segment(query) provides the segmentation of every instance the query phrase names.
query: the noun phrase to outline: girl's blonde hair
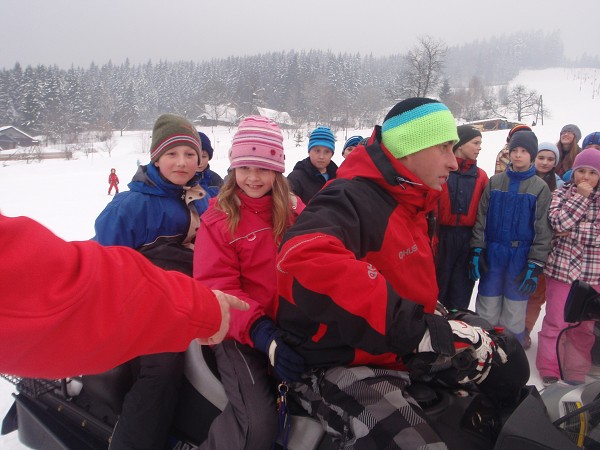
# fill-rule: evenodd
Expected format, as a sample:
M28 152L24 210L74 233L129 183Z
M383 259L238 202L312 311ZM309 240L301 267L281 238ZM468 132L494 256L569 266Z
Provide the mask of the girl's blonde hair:
M282 239L285 232L290 225L292 219L291 194L287 180L282 173L275 172L275 178L271 192L273 205L272 210L272 218L273 238L278 245ZM216 208L224 212L228 215L228 227L230 232L233 236L237 230L240 218L240 201L237 194L239 188L236 181L235 167L230 173L225 183L222 187L217 197L217 203Z

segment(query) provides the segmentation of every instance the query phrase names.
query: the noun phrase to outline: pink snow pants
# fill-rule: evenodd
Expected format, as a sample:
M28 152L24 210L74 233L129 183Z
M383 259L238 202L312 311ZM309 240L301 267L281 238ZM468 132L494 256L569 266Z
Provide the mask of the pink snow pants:
M561 379L556 352L556 343L560 331L570 325L564 321L564 308L571 285L546 276L546 310L541 329L538 335L538 348L536 358L536 365L541 377L553 376ZM595 338L593 331L594 321L585 321L578 327L567 332L568 336L564 336L561 340L561 363L565 380L583 382L591 366L591 350L594 344ZM598 289L600 285L594 285L594 289Z

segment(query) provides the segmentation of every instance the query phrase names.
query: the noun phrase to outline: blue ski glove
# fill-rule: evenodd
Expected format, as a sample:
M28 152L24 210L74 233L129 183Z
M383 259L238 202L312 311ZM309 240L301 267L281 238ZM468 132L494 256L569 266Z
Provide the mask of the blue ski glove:
M526 267L517 278L516 281L517 283L521 283L518 289L521 294L525 295L531 295L536 291L538 283L538 278L543 270L543 266L540 264L531 260L529 260Z
M271 365L280 379L287 382L297 381L300 377L307 369L304 359L283 341L282 334L280 330L276 327L271 319L264 317L256 321L251 330L251 337L254 343L255 348L266 354Z
M483 248L477 247L473 247L470 252L468 271L469 278L474 281L479 280L483 272L487 271L487 265L485 259L485 252Z

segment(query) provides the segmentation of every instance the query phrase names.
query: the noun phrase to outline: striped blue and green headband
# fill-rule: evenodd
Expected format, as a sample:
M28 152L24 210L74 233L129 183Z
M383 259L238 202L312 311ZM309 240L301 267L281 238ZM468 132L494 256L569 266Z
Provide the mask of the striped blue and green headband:
M433 146L450 141L454 143L459 141L455 120L448 108L443 104L435 100L426 98L410 98L400 102L391 109L384 120L382 127L382 143L394 157L401 158Z

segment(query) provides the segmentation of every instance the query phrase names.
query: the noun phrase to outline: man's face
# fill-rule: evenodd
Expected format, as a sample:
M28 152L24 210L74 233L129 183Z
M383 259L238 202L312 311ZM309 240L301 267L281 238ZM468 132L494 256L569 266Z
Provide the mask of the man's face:
M422 150L402 158L400 158L400 162L430 188L440 191L442 190L442 186L447 180L450 172L458 169L457 161L453 152L453 141L449 141Z

